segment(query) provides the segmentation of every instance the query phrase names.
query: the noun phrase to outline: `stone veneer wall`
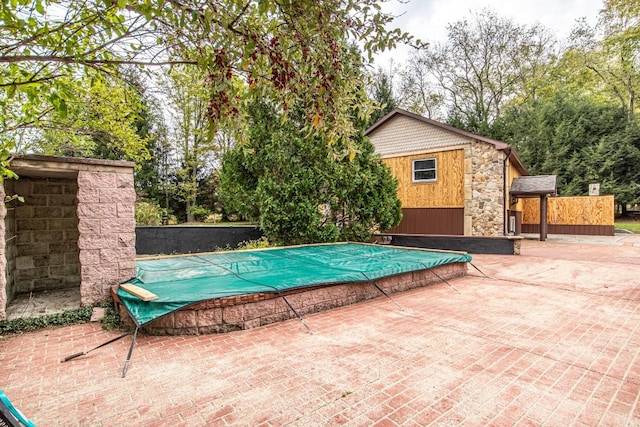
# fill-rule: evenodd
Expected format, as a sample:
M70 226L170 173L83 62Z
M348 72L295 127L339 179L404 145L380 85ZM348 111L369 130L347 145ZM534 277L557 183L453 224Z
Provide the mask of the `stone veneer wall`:
M8 221L12 218L7 217L7 224L15 223L15 252L8 256L7 273L14 272L12 292L18 293L75 287L79 287L80 279L77 240L76 192L77 188L76 181L71 179L22 177L12 186L15 192L24 198L24 202L15 202L15 221ZM12 247L8 241L7 248L9 253ZM14 236L7 236L8 240ZM11 288L10 282L7 288Z
M135 193L132 173L78 171L78 181L77 208L79 236L78 240L81 280L81 304L87 305L110 298L109 290L111 285L119 283L135 276L135 222L134 211Z
M496 149L493 145L481 142L474 141L466 152L470 151L471 170L467 169L468 164L465 164L465 236L468 230L472 236L502 236L504 232L504 208L503 167L504 153ZM467 199L468 193L467 181L471 181L471 199ZM471 221L470 230L466 229L469 216ZM468 162L467 157L464 161Z

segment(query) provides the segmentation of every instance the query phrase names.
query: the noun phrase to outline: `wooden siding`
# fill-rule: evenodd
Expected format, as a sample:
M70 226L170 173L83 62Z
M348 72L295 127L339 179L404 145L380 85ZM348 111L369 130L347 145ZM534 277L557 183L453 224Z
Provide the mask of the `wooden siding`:
M610 196L585 196L563 197L550 197L549 199L547 220L549 224L566 225L614 225L614 198L611 194ZM523 219L523 224L539 224L540 220L539 215L539 198L530 198L524 200Z
M507 198L511 187L511 185L514 179L522 176L520 172L511 161L509 161L508 174L507 183L508 181L507 192ZM524 207L523 203L524 199L518 199L516 204L510 206L512 210L522 212Z
M392 170L393 175L399 180L398 196L401 201L403 208L462 208L464 204L464 150L459 150L446 151L416 155L388 158L382 159ZM428 183L413 183L413 160L425 159L428 158L437 158L437 181Z
M450 235L464 235L464 208L402 208L403 217L401 223L397 226L387 231L388 233L409 234L427 234Z

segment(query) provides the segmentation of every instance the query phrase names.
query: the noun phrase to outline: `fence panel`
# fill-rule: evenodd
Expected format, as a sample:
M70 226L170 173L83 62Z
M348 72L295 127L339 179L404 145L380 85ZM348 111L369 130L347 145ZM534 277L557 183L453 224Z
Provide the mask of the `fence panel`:
M552 197L548 199L548 210L547 219L549 226L549 233L568 234L614 235L614 198L611 194L606 196L588 196ZM535 233L539 232L540 215L539 210L539 198L524 199L522 217L522 232L527 233Z

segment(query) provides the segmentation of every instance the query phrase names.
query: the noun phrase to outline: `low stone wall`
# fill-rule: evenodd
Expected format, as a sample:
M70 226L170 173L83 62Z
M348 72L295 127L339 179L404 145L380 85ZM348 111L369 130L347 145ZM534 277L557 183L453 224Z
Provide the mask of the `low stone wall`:
M278 294L250 294L201 302L169 314L150 323L143 328L144 332L154 335L189 335L219 333L252 328L291 319L297 317ZM282 293L301 316L363 301L383 296L371 282L356 282L344 284L298 289ZM400 292L441 282L441 278L447 280L466 275L467 271L466 263L454 263L427 270L421 270L380 279L374 282L388 294ZM133 325L125 309L116 296L117 287L113 287L114 299L119 307L121 317Z

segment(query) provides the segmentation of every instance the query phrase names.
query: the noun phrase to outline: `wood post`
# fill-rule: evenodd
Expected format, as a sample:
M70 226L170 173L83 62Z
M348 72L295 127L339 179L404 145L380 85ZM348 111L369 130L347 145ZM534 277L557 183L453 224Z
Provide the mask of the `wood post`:
M548 195L541 195L540 198L540 241L545 241L547 237L548 231L547 215L548 199Z

